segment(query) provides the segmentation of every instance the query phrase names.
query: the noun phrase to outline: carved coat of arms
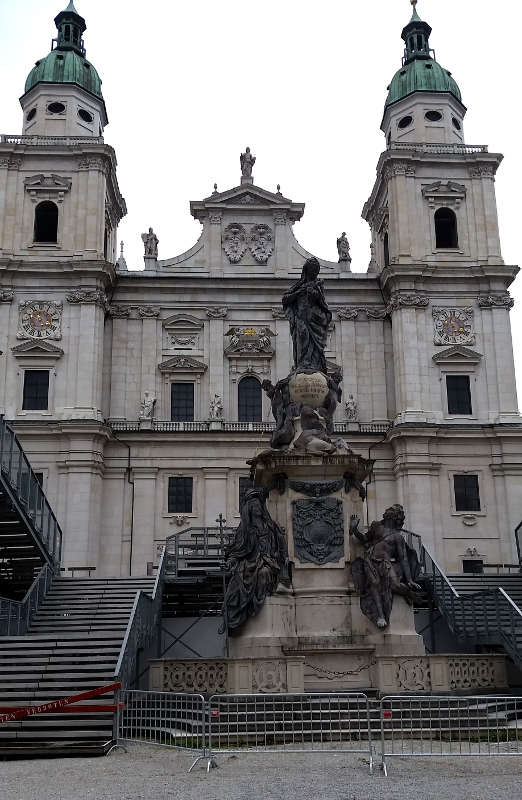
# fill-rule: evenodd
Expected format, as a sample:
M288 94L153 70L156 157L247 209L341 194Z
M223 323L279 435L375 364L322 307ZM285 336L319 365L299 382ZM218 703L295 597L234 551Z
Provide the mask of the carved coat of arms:
M255 259L260 263L266 263L274 248L274 237L272 229L267 224L256 224L251 228L250 235L250 249Z
M239 223L231 223L223 230L223 248L231 263L236 263L240 261L247 248L247 235L244 226Z
M337 498L325 498L298 499L293 501L293 528L294 550L296 557L302 562L310 562L320 565L330 562L338 562L344 553L343 501Z

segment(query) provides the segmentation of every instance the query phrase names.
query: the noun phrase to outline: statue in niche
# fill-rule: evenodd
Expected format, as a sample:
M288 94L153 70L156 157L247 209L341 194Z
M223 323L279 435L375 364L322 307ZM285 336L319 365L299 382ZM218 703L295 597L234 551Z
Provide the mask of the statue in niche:
M140 413L139 419L152 419L156 403L156 398L150 395L151 392L145 391L144 396L141 402Z
M246 147L246 152L240 155L240 162L242 174L245 177L251 177L252 173L253 167L256 161L256 157L252 155L249 147Z
M339 262L344 261L351 261L350 250L350 246L346 236L346 232L343 232L341 236L337 238L337 242L338 258Z
M144 244L144 255L157 258L158 254L158 246L159 240L152 228L149 228L148 232L141 235L142 240Z
M317 370L325 374L327 370L324 352L326 347L328 327L332 320L332 314L326 302L323 289L323 283L318 277L320 270L320 264L316 258L312 257L305 262L300 280L283 296L282 302L285 315L289 320L293 346L294 370Z
M348 399L345 403L345 408L346 418L350 421L355 421L357 418L357 403L354 398L352 394L350 394Z
M212 419L219 419L222 417L223 407L220 396L218 394L214 394L210 401L209 416Z
M387 627L391 613L394 593L402 595L410 604L420 599L414 590L421 589L415 581L420 571L420 567L416 552L406 542L401 532L405 518L402 505L395 504L384 512L382 521L373 521L365 535L358 530L359 519L355 514L350 517L350 533L365 545L364 557L358 557L351 563L351 572L355 587L361 598L360 602L361 610L379 628Z
M233 572L225 596L226 623L230 631L240 626L249 616L256 616L263 604L266 597L275 591L280 582L289 583L287 546L284 533L277 523L273 521L266 507L266 498L270 487L251 486L245 490L241 503L241 519L233 540L225 550L225 558L231 565ZM220 631L224 632L224 625Z

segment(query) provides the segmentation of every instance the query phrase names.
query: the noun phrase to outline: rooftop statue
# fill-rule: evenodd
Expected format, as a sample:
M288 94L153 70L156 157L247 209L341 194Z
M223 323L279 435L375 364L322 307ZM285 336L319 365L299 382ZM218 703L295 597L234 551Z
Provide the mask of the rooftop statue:
M305 262L300 280L283 296L282 302L285 315L289 320L293 346L294 370L317 370L326 375L327 371L325 353L328 327L332 319L332 314L326 302L323 289L323 282L318 277L320 270L320 264L316 258L312 257Z
M350 250L350 246L346 236L346 232L342 232L341 236L337 238L337 242L338 258L339 262L344 261L351 261Z
M148 232L141 235L142 240L144 244L145 256L158 257L158 246L159 240L152 228L149 228Z
M240 155L240 163L243 177L251 177L254 164L257 158L251 154L249 147L246 147L246 152Z
M410 603L419 597L412 591L421 588L414 582L421 570L416 553L406 542L401 532L405 518L402 505L396 504L384 512L382 521L373 521L365 535L358 530L359 519L355 514L350 517L350 532L365 545L364 557L358 557L351 563L351 572L355 588L361 596L361 611L380 628L387 627L391 613L394 593L402 595Z

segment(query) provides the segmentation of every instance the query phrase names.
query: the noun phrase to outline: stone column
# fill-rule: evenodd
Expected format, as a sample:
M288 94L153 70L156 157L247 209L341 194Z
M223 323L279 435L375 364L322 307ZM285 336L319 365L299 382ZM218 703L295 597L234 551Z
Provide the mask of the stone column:
M133 467L132 472L132 479L134 483L134 514L133 535L131 545L132 549L131 570L131 575L146 575L147 562L155 560L154 545L155 517L156 513L156 481L159 470L153 467Z
M157 397L156 386L156 379L158 359L158 344L157 317L142 317L142 338L141 361L141 385L140 398L143 398L145 391L149 391L152 396ZM161 348L161 339L159 345ZM155 414L158 412L156 408Z
M130 566L128 557L124 560L124 540L128 540L130 534L132 507L132 486L127 480L127 470L119 467L109 469L104 473L102 489L103 505L104 512L102 516L100 529L99 568L95 576L107 575L112 576L129 575ZM121 452L126 452L122 447Z
M127 355L128 333L128 319L124 317L112 319L112 368L110 378L110 394L109 417L113 420L125 420L126 379L127 375L127 366L126 359Z
M205 527L216 527L216 521L220 513L226 518L227 504L227 475L229 471L229 467L204 467L203 472L205 476L205 481L204 500L205 506L204 521Z
M286 224L287 216L285 212L278 212L274 211L273 216L275 231L275 250L276 276L286 277L288 273L287 252L287 231Z
M224 383L224 324L222 318L209 318L208 326L209 330L208 351L209 376L208 391L204 392L205 381L202 382L201 396L200 401L201 405L200 418L204 419L208 418L210 399L214 394L218 394L222 399L224 407L226 400L224 393L225 386ZM225 418L230 417L228 413L224 410L223 415ZM227 405L230 410L230 399Z
M223 275L222 262L223 253L221 245L222 211L209 211L210 235L210 277L219 277Z

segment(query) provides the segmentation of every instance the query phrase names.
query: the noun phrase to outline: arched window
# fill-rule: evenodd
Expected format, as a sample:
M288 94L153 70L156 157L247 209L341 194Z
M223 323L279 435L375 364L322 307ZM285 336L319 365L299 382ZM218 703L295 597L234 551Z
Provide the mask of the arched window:
M260 383L255 377L245 377L240 382L238 388L238 415L239 421L244 422L262 421L262 392Z
M35 210L34 239L35 242L42 242L57 243L58 219L58 208L55 203L48 201L43 201L37 205Z
M436 248L444 249L451 248L458 248L457 222L455 214L451 209L443 207L437 210L434 215L436 240Z

